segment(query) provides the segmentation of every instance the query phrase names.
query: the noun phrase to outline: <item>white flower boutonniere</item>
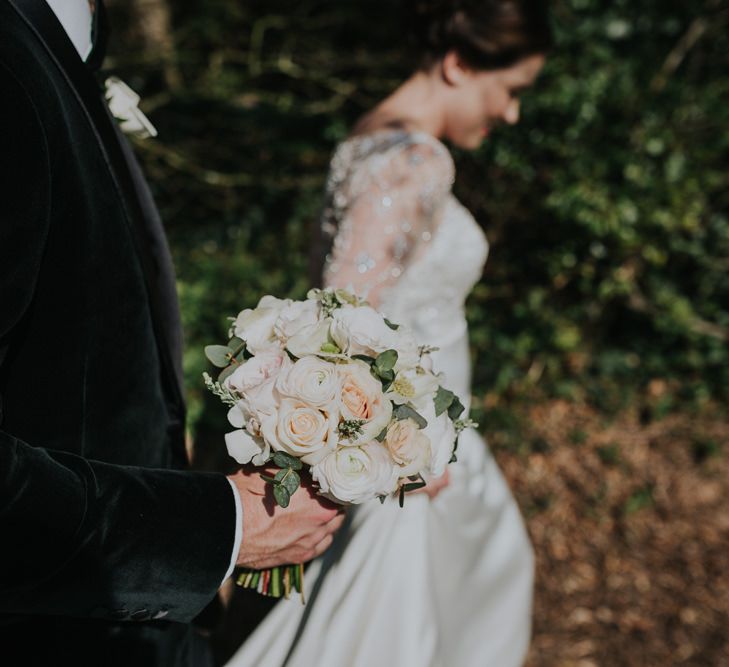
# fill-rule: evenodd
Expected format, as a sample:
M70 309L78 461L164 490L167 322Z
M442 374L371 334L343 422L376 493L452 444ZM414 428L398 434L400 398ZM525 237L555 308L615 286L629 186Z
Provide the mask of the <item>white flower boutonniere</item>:
M121 130L125 133L141 138L156 137L158 133L155 127L138 107L140 97L130 87L117 77L113 76L106 79L105 84L105 97L112 115L119 121Z

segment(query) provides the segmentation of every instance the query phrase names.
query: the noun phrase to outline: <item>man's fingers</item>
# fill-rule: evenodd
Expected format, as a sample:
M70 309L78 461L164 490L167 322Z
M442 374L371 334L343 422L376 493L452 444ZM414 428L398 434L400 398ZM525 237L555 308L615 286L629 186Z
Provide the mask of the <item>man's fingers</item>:
M329 534L317 544L314 549L314 553L313 557L317 557L326 551L330 547L332 543L334 538L333 534Z

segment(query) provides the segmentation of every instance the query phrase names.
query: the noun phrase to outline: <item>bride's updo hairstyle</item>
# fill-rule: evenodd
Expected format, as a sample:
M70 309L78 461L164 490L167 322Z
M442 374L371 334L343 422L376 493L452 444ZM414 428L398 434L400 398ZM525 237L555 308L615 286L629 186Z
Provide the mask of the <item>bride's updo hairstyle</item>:
M405 23L411 29L411 36L420 59L419 66L427 69L451 50L455 50L471 68L482 70L488 70L509 67L525 57L548 52L552 44L551 30L548 15L548 0L407 0L405 4Z

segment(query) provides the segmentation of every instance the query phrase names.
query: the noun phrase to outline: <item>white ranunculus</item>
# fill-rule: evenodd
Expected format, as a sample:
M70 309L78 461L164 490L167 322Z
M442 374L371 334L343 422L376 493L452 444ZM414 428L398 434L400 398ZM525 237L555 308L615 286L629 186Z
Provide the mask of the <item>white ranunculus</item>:
M252 463L257 466L263 465L268 459L270 455L270 447L261 437L253 437L245 430L240 429L226 434L225 438L228 454L240 464L245 464Z
M329 343L330 338L329 335L331 319L327 318L316 323L308 325L300 330L287 341L286 348L295 357L300 358L311 355L319 355L322 351L322 347Z
M276 387L281 395L297 399L313 407L328 408L337 402L340 384L336 364L312 356L307 356L292 363L286 372L279 374Z
M315 325L319 322L321 309L319 302L311 299L304 301L296 301L282 309L274 325L274 331L279 340L284 344L303 329L310 326Z
M231 329L232 333L239 338L245 341L248 351L255 355L265 350L280 346L275 335L274 326L282 310L291 304L289 299L283 300L267 295L262 298L255 309L246 309L240 312L236 318Z
M224 386L238 393L243 394L253 388L278 375L286 356L285 351L278 349L272 349L263 351L240 364L233 373L224 380Z
M386 449L377 440L356 447L341 447L311 468L312 477L319 485L321 494L336 502L359 504L373 499L378 496L391 494L397 489L399 470L393 463Z
M383 395L381 382L372 376L369 365L361 360L352 360L348 363L336 365L340 383L340 396L339 401L342 420L359 420L363 422L360 435L341 443L348 445L356 445L376 438L389 423L392 416L392 403Z
M429 438L421 431L415 421L410 418L394 422L389 426L383 443L389 452L393 460L399 467L399 477L406 477L422 472L429 471L431 454L431 447Z
M430 441L431 452L429 473L434 477L440 477L444 472L452 456L456 439L456 432L452 421L448 416L447 411L436 417L434 404L431 400L422 412L423 417L428 421L428 425L422 432Z
M273 449L286 452L298 458L310 465L314 465L336 448L338 440L338 414L334 412L326 413L310 406L299 400L284 397L281 401L277 414L263 417L261 428L264 439Z
M428 400L433 398L438 389L439 381L437 377L431 373L428 373L422 370L412 369L404 371L397 372L395 379L386 393L386 397L397 405L401 405L410 402L418 409L424 400Z

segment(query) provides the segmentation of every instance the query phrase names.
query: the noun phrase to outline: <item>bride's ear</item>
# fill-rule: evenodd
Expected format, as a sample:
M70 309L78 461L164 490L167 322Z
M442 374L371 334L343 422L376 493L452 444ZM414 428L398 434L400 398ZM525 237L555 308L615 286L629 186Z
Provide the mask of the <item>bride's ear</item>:
M457 51L451 49L443 57L440 64L442 78L449 86L459 86L467 79L471 69L464 61Z

